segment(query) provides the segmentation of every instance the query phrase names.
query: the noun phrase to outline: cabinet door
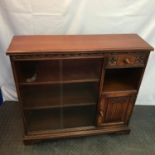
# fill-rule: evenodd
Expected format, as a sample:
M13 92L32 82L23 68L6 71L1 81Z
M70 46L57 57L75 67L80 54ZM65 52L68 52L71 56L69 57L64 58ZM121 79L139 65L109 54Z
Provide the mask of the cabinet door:
M98 108L98 112L97 123L98 126L102 126L117 125L121 125L126 124L128 123L131 112L132 111L136 96L136 92L122 92L118 93L106 93L102 95Z

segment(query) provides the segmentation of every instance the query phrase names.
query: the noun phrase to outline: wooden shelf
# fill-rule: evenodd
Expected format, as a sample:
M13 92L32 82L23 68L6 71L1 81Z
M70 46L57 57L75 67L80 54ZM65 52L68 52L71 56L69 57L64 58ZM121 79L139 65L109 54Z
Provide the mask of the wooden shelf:
M78 127L93 126L95 125L96 113L96 105L91 105L93 106L81 107L65 108L63 112L64 122L63 120L64 124L64 128L74 128Z
M45 61L40 63L39 61L34 62L36 61L30 62L26 64L27 65L23 64L17 63L17 67L18 66L21 73L20 75L19 82L20 80L20 85L39 85L50 84L69 83L73 83L92 82L99 82L100 74L101 59L97 60L86 60L88 61L81 59L83 60L57 60L50 62L52 61ZM29 78L33 76L35 73L36 75L36 79L32 82L27 82L27 78ZM29 66L33 66L31 70L27 68L31 68Z
M34 110L28 112L26 118L28 125L28 134L33 134L37 133L37 135L40 131L40 135L43 132L50 131L48 132L56 130L54 129L61 130L67 130L70 128L76 128L80 131L80 127L85 127L94 126L95 124L95 117L96 111L94 106L90 106L88 107L69 108L67 108L63 109L63 111L58 108L54 109L48 109L33 111Z
M51 108L64 107L81 106L85 106L90 105L97 104L98 97L97 96L97 84L89 83L85 83L87 84L67 84L63 85L41 86L31 86L33 87L22 86L23 98L24 109L40 109Z
M142 69L140 68L132 68L128 69L110 69L106 71L104 84L103 89L104 94L106 92L123 91L137 91L141 75L142 75Z
M42 131L47 130L51 130L60 129L62 128L60 115L60 109L45 109L47 110L27 111L25 115L26 116L26 120L28 125L28 132Z

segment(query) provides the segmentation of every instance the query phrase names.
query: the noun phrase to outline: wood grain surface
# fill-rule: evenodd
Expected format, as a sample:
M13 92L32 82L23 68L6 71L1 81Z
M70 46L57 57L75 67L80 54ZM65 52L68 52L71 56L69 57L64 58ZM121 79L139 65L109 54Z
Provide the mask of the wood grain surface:
M10 45L8 49L7 54L21 54L34 52L37 53L42 52L63 52L68 51L66 52L86 51L90 51L88 52L95 51L109 51L113 50L111 51L135 50L139 50L148 51L153 50L153 47L151 46L140 37L136 34L108 34L104 35L40 35L14 36Z

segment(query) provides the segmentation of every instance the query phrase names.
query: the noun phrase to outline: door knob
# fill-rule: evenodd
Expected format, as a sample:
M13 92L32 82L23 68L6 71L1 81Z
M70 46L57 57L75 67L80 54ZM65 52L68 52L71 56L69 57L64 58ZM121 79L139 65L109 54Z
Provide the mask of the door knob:
M127 64L131 63L129 62L131 61L127 58L123 61Z

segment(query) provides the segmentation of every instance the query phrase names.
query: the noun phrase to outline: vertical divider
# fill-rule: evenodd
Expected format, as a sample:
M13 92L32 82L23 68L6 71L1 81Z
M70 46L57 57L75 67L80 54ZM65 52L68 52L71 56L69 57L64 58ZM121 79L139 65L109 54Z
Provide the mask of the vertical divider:
M97 126L99 126L101 121L101 117L102 113L100 113L101 109L101 102L102 92L104 84L104 79L106 70L105 67L107 62L107 58L104 57L103 60L103 62L101 66L100 76L99 87L99 93L97 107L96 123Z
M103 61L101 68L101 75L100 73L101 77L100 75L99 89L99 97L101 97L104 83L104 78L106 70L105 69L106 61L104 58Z
M64 125L63 118L64 120L63 115L63 61L61 58L59 61L59 73L60 87L60 128L63 129L64 127Z

